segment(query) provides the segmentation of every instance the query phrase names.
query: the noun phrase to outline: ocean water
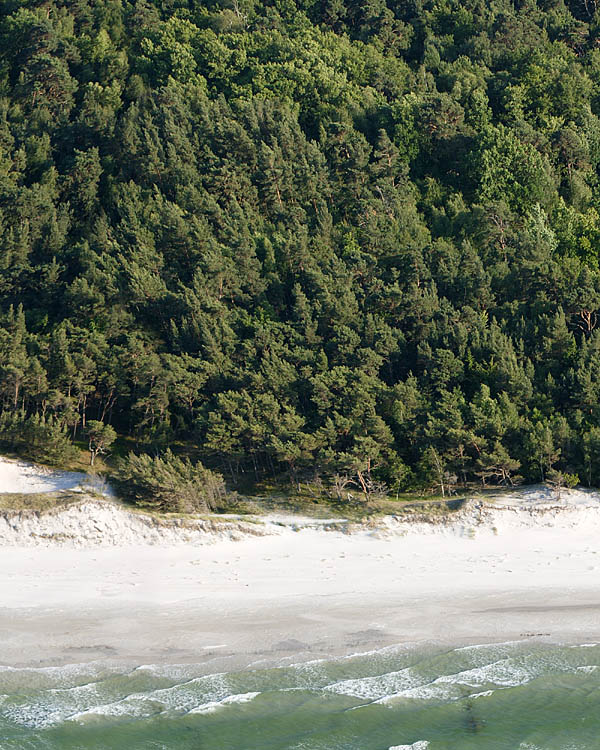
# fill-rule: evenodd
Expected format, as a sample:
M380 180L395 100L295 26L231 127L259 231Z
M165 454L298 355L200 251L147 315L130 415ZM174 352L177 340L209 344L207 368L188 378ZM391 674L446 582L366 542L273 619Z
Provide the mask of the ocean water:
M293 663L289 660L267 668L258 664L241 671L209 674L198 665L144 665L128 667L102 662L33 669L0 668L0 748L5 749L122 750L157 749L188 750L521 750L598 750L600 746L600 644L556 645L521 641L456 648L398 646L334 659Z

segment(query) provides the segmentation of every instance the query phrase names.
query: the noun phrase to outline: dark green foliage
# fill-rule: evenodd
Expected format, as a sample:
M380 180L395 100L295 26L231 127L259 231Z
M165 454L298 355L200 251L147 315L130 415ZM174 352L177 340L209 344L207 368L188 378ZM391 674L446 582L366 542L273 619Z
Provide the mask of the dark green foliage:
M0 443L10 450L18 452L26 457L42 463L58 466L67 465L78 457L78 451L71 441L66 426L56 417L52 415L45 417L36 414L28 417L22 412L12 412L5 411L0 416Z
M226 495L224 482L221 475L207 469L198 461L195 465L187 459L180 459L168 449L162 457L152 457L146 454L137 455L132 453L118 462L116 478L123 495L138 505L169 512L206 512L214 510L225 500Z
M94 465L95 457L100 454L105 454L107 450L115 440L117 436L116 432L112 426L103 424L101 421L91 420L86 424L86 430L88 438L88 445L90 453L90 465Z
M5 2L0 11L0 438L4 445L60 463L70 451L70 438L117 433L134 441L138 451L160 456L173 444L240 483L277 475L291 482L327 480L338 495L430 486L449 492L456 483L533 481L576 474L589 485L600 483L600 192L600 59L597 18L586 4L459 0L395 3L386 0L305 2L113 3ZM146 501L169 507L167 486L194 485L205 470L169 459L131 458L131 467L150 476ZM212 499L190 499L184 507L210 507ZM109 443L93 439L92 451Z

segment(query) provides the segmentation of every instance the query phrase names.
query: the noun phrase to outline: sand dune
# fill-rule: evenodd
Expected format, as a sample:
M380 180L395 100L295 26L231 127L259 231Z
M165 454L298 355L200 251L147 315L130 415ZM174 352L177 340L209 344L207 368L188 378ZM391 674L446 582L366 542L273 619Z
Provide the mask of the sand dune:
M39 466L20 461L12 460L0 457L0 493L17 493L30 494L77 489L86 481L87 475L83 473L56 471Z

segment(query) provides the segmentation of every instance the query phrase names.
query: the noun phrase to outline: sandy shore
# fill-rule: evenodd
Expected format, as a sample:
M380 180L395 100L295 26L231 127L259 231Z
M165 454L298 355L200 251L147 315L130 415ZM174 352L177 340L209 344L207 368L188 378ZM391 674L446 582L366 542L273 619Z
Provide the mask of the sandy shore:
M482 642L530 637L584 642L600 640L600 494L575 491L558 499L546 489L529 489L482 505L474 500L445 524L410 523L389 517L374 525L349 526L296 518L265 518L249 525L230 518L210 526L204 521L191 529L171 525L164 528L109 501L92 501L49 515L3 513L0 522L0 663L7 665L52 665L106 658L138 663L204 661L211 668L274 661L281 658L306 659L370 649L401 642Z
M3 547L0 551L0 633L3 664L53 664L107 657L140 663L198 661L246 663L285 656L307 658L410 641L480 642L528 637L576 640L600 640L600 597L597 528L577 522L565 525L562 515L538 518L539 527L523 522L522 511L503 510L509 516L505 530L484 526L469 534L461 527L431 529L428 533L395 529L382 536L371 532L348 534L309 528L297 532L280 525L280 533L234 541L220 539L211 544L195 546L140 546L75 548L67 546Z

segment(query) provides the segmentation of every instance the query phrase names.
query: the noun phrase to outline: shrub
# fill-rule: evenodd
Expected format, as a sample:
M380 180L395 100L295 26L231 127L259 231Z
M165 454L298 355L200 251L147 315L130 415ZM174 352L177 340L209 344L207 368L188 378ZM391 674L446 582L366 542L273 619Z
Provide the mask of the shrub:
M0 417L0 441L23 456L39 462L56 466L64 466L75 460L78 456L78 450L72 443L69 436L68 427L53 416L43 416L36 414L28 417L21 412L8 413L4 412Z
M205 512L214 510L227 496L224 480L221 475L206 468L199 462L194 464L190 460L177 457L168 449L162 457L153 457L147 454L136 455L132 453L118 462L116 479L124 496L136 504L145 507L150 507L169 512Z

